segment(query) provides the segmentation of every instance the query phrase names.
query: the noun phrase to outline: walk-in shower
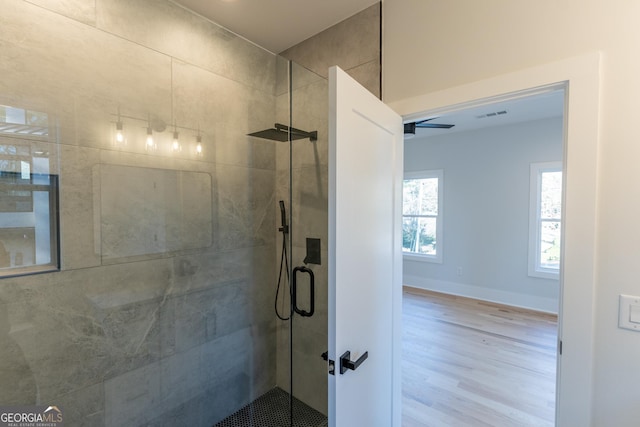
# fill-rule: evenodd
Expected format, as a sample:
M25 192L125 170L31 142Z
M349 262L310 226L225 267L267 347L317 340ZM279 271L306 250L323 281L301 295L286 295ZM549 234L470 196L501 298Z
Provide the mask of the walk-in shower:
M327 415L327 365L320 356L327 348L327 260L327 79L260 48L167 0L136 2L104 0L81 9L63 3L51 8L22 0L9 3L0 16L0 166L2 200L0 212L0 269L12 268L0 281L0 374L0 402L5 405L46 405L61 408L67 425L116 426L167 425L214 426L243 408L253 414L268 401L286 413L276 424L244 418L246 427L317 427ZM174 38L161 31L139 31L135 16L178 32ZM51 259L35 275L30 267L46 250ZM53 189L42 178L57 175L57 198L47 198ZM314 256L308 256L307 238L317 242ZM276 289L282 259L281 288ZM281 319L274 314L274 299L279 309ZM59 220L59 240L53 231Z
M279 72L286 73L286 78L279 76L277 80L283 84L276 99L277 121L272 127L247 133L250 142L258 147L269 144L276 153L276 216L278 224L274 228L276 273L271 281L265 279L264 286L271 293L276 333L276 387L270 390L218 423L216 427L236 426L319 427L327 424L327 364L321 357L327 344L327 271L321 260L327 256L325 252L327 215L326 185L327 169L326 156L328 131L326 102L327 84L326 80L293 63L279 59ZM305 139L313 144L304 144Z

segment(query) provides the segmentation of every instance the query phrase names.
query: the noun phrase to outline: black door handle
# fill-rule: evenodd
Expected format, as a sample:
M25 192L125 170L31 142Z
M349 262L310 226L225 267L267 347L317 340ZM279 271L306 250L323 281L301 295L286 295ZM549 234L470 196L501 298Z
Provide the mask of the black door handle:
M304 266L300 266L293 269L292 286L292 293L293 307L295 312L304 317L310 317L314 314L315 308L315 281L314 274L312 270ZM297 273L299 272L305 273L309 274L310 280L310 307L308 312L298 307L297 296Z
M364 353L355 361L350 360L350 351L346 351L340 358L340 373L343 374L348 370L356 370L368 357L368 350Z

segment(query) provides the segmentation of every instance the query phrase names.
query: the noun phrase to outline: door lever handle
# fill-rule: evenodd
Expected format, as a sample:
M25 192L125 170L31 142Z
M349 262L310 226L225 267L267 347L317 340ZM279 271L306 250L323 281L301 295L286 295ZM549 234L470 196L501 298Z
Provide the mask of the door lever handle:
M368 350L364 353L355 361L350 360L350 351L346 351L340 358L340 374L344 374L348 370L356 370L368 357Z

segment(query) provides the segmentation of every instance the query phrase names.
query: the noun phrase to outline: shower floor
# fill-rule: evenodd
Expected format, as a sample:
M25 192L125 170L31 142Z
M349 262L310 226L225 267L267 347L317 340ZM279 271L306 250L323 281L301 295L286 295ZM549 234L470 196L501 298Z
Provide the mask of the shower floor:
M255 400L228 417L214 425L213 427L289 427L290 423L289 406L289 394L280 388L276 387ZM294 427L324 427L328 425L326 416L293 397L293 411Z

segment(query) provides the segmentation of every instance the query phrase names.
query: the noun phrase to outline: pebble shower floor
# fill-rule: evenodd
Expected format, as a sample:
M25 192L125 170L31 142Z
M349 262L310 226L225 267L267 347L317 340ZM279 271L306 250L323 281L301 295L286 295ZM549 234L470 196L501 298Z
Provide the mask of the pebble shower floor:
M289 427L290 423L289 406L289 394L279 388L274 388L228 417L214 425L213 427ZM293 397L293 411L294 427L325 427L328 425L326 416Z

